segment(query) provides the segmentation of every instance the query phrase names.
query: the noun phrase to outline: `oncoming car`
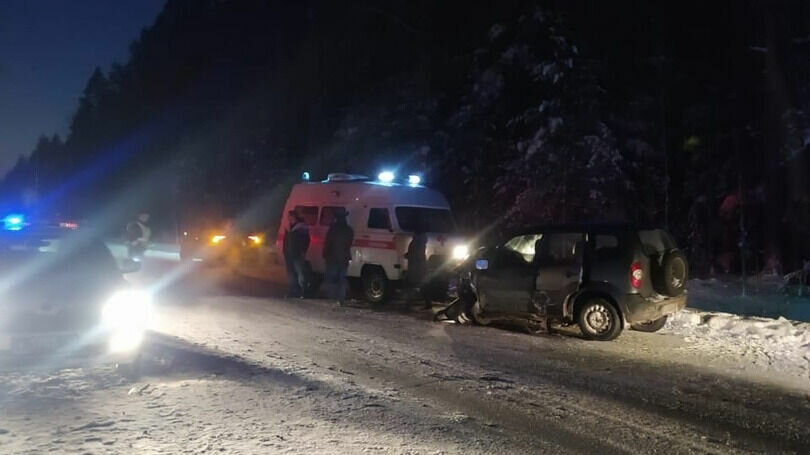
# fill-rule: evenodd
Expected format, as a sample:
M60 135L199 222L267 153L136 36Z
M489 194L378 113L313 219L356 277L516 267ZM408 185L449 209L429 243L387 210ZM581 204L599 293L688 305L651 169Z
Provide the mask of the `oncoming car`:
M0 364L32 361L45 365L58 364L69 359L90 359L118 364L124 373L135 373L138 365L140 346L148 323L150 307L150 294L129 286L121 272L136 271L139 264L126 259L121 267L105 244L77 229L66 229L55 226L26 226L18 230L0 229Z
M553 322L565 325L578 325L584 337L597 340L612 340L628 325L637 330L652 332L662 329L668 316L686 307L687 260L667 232L661 229L641 229L623 225L613 226L582 225L578 226L544 226L524 229L478 251L462 269L466 288L458 291L469 300L467 311L474 321L485 325L495 321L522 321L532 327Z
M276 243L278 251L282 251L283 238L290 225L289 212L296 211L309 227L310 243L306 258L315 274L323 274L325 267L322 252L325 237L336 211L344 209L348 212L348 222L354 231L354 241L351 251L352 258L347 273L360 287L366 300L375 303L384 301L407 274L406 252L415 230L420 226L428 236L426 251L429 271L436 282L448 279L453 268L468 257L468 245L456 232L456 227L448 202L440 192L421 185L416 176L409 176L408 180L397 182L392 173L382 172L376 181L365 176L346 174L331 174L322 182L296 183L287 199Z
M231 266L241 263L255 264L262 258L265 251L267 234L259 229L249 230L235 228L229 223L222 223L210 227L198 228L190 227L180 233L180 260L201 263L214 266L221 265Z
M240 245L241 237L233 227L233 223L229 220L214 222L208 220L191 224L180 234L180 256L182 260L205 263L211 265L217 265L225 263L230 255L233 255Z

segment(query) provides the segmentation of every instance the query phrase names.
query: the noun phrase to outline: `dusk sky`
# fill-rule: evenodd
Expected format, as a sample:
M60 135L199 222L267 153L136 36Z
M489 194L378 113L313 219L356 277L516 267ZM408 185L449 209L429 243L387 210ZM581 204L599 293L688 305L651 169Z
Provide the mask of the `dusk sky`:
M107 71L113 62L123 63L127 60L129 44L138 37L141 30L153 22L166 0L0 0L0 174L5 173L19 157L31 153L39 135L66 134L81 91L96 66Z

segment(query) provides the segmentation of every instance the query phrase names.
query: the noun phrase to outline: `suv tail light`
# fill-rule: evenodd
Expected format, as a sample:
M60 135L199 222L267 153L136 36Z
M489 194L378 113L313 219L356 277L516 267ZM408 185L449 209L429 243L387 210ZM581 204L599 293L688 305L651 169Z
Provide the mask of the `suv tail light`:
M640 262L633 262L630 268L630 282L631 286L635 289L639 289L641 287L644 276L644 272L642 266Z

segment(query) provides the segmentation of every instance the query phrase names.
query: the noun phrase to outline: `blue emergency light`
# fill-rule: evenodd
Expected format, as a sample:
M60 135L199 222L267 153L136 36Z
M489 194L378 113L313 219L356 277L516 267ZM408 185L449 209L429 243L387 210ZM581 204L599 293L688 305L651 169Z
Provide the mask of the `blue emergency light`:
M379 172L378 179L379 181L385 183L390 183L394 180L395 176L393 172L389 171L384 171L380 173Z
M2 221L4 230L13 231L17 231L22 230L25 225L25 217L21 214L8 214Z

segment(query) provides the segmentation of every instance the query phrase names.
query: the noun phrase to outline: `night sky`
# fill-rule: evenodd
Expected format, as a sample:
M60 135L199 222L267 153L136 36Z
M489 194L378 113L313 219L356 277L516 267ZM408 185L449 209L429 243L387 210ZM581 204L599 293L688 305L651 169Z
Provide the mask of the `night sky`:
M166 0L0 0L0 174L4 173L19 157L32 151L40 134L59 134L64 137L82 89L96 66L106 71L114 61L123 63L127 60L129 44L138 37L141 30L153 22Z

